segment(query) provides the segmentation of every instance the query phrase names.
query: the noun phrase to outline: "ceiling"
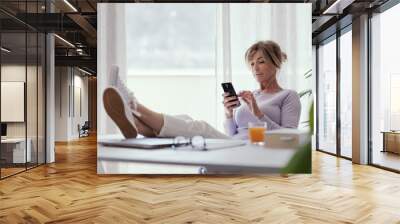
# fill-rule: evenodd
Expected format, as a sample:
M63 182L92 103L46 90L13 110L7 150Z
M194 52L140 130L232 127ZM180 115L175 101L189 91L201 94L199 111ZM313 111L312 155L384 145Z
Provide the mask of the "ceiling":
M34 0L20 1L22 0L0 0L0 28L2 32L2 45L14 50L2 58L18 64L18 59L24 58L23 55L27 55L28 60L34 57L38 44L31 44L25 45L25 30L36 32L54 32L59 36L55 38L55 57L56 66L78 66L95 75L97 64L96 60L97 36L96 32L97 22L97 14L96 9L97 1L93 0L68 0L72 7L62 0L44 0L40 1ZM28 35L28 43L33 37L33 35ZM44 46L39 45L39 50ZM69 44L62 40L68 40ZM50 8L53 12L49 14Z
M0 21L2 33L13 33L5 36L16 42L21 41L17 33L25 30L25 28L42 32L55 32L60 38L55 38L56 65L60 65L79 66L87 69L95 73L97 65L96 61L97 55L97 3L148 2L188 2L187 0L183 1L177 0L168 1L158 0L138 0L134 1L108 0L33 0L29 1L13 0L1 0L0 5ZM332 34L339 27L337 21L341 20L340 26L345 26L351 23L351 18L367 10L371 10L378 7L389 0L341 0L335 3L338 0L294 0L284 1L276 0L264 1L260 0L248 1L244 1L239 0L229 2L258 2L281 3L312 3L312 27L313 44ZM221 0L215 1L209 0L206 2L221 2ZM49 13L51 7L53 12ZM66 40L69 44L62 40Z

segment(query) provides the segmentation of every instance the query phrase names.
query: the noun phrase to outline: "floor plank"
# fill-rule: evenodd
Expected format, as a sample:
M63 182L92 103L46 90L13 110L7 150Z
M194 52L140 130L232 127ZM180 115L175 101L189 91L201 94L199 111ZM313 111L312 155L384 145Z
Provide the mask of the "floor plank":
M350 161L338 158L319 152L313 152L313 175L291 175L286 178L278 175L260 176L171 176L96 175L96 137L89 137L68 144L58 143L56 147L56 163L39 167L0 181L0 223L153 223L400 223L400 175L369 166L353 165Z

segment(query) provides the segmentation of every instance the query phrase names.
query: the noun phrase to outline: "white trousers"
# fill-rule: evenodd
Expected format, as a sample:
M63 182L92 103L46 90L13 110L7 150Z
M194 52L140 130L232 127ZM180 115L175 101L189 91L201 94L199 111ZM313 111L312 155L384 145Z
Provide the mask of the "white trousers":
M198 120L194 120L187 115L178 115L172 116L163 114L164 124L158 136L161 137L177 137L175 136L192 137L198 135L207 138L213 138L226 139L231 138L217 130L209 124L207 122Z

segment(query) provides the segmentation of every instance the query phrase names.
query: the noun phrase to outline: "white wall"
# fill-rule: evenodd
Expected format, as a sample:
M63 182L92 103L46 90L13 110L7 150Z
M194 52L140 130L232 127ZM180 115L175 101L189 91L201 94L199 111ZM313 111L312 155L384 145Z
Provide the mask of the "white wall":
M68 99L69 101L68 90L69 81L68 78L68 67L56 67L55 70L55 141L67 141L68 137L67 133L68 133L67 117L69 116L68 111Z
M70 141L79 138L78 128L78 124L83 125L88 119L88 78L83 76L83 73L76 69L69 67L56 67L55 71L56 75L55 80L55 127L55 141Z
M25 70L25 66L19 65L2 65L1 70L1 80L4 81L18 81L25 82L25 74L26 74ZM7 123L7 136L10 137L25 137L25 123L23 122L9 122L11 123ZM8 108L1 108L1 110L5 110Z
M1 70L1 81L11 81L26 82L25 77L26 79L26 68L28 73L29 74L36 74L36 67L31 66L25 67L25 65L2 65ZM25 137L25 122L7 122L7 137ZM36 89L27 88L27 95L28 99L26 99L28 104L36 99ZM35 121L36 124L36 114L28 113L27 116L28 122ZM34 127L30 122L28 128L28 138L29 136L31 126L36 130L36 126ZM1 110L6 110L9 108L1 108ZM29 83L35 85L36 85L36 80L35 83ZM30 105L36 108L36 105ZM34 91L31 94L30 90ZM28 111L30 112L32 109ZM28 81L32 82L31 80Z
M73 97L74 101L72 111L72 134L73 138L77 138L79 134L77 128L78 124L83 125L85 121L88 121L88 76L82 77L79 72L77 76L76 70L75 69L74 81L73 86L74 84L74 93L75 95Z
M21 122L7 122L7 137L14 138L24 138L26 135L28 139L30 139L32 156L34 163L39 157L39 163L44 163L44 152L45 148L44 136L45 132L44 130L45 120L43 109L44 111L44 83L43 81L44 75L41 67L31 66L25 66L25 64L3 64L1 67L1 82L21 82L25 83L26 91L26 97L21 108L18 108L23 115L26 113L26 115ZM12 113L15 108L5 107L1 107L2 112ZM20 94L24 94L24 90L19 90ZM2 98L7 96L2 95ZM36 153L39 153L38 157Z

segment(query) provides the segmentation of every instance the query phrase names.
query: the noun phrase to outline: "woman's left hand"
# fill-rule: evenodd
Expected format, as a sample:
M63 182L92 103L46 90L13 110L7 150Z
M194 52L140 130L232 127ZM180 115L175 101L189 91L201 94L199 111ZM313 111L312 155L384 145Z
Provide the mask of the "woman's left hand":
M248 106L253 115L254 115L259 118L260 118L264 115L263 114L260 110L252 92L250 91L242 91L240 92L239 92L238 96L242 98L243 100Z

